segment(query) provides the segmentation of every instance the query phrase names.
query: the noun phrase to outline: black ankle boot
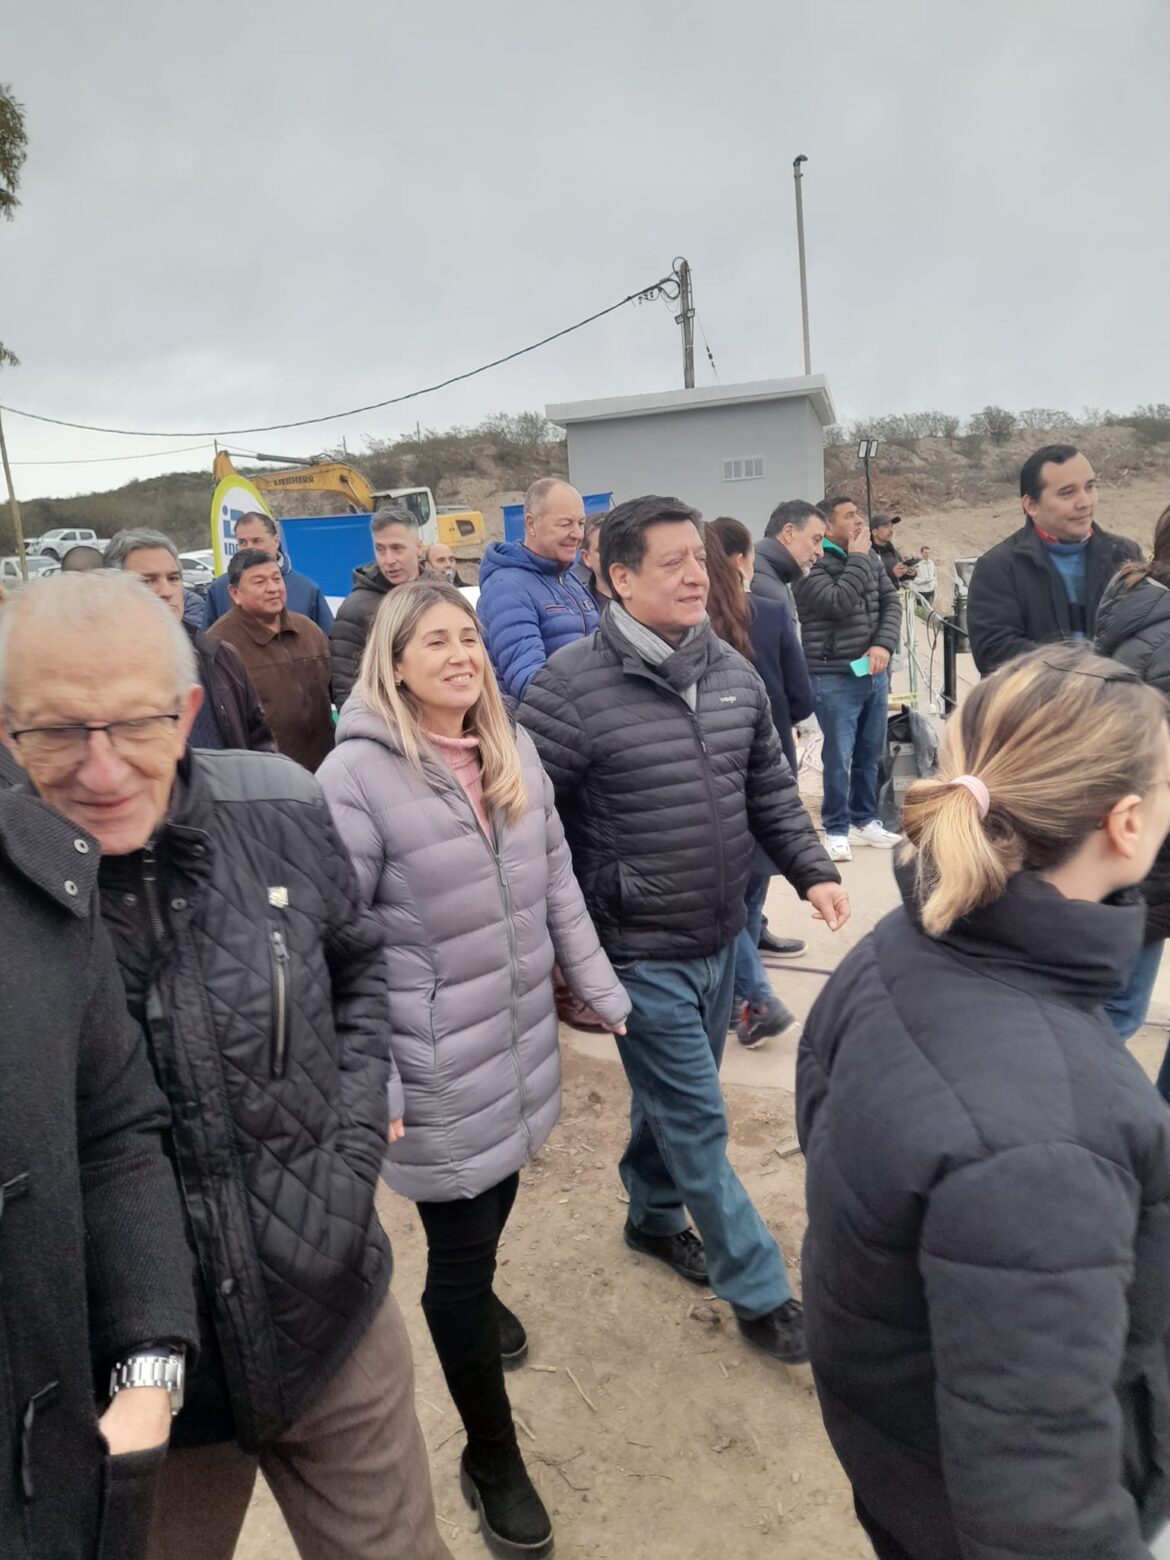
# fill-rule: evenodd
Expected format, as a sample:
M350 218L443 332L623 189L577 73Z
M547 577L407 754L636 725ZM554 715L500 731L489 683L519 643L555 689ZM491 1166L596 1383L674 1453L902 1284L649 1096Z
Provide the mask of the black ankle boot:
M465 1448L461 1462L460 1487L466 1501L478 1513L481 1533L489 1552L500 1560L547 1560L554 1552L554 1539L549 1516L529 1477L518 1449L513 1448L487 1458L476 1458L470 1448Z
M493 1295L501 1343L501 1363L504 1371L511 1371L520 1367L527 1359L529 1350L526 1332L520 1321L498 1297Z

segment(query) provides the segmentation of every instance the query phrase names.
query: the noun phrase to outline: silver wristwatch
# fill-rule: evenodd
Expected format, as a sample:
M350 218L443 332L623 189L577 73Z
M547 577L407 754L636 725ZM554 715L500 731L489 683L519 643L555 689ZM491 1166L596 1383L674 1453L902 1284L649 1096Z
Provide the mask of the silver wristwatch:
M185 1378L185 1357L181 1352L160 1350L155 1352L141 1352L129 1356L115 1364L111 1373L109 1394L112 1400L121 1390L146 1387L165 1388L170 1396L172 1418L179 1413L183 1405Z

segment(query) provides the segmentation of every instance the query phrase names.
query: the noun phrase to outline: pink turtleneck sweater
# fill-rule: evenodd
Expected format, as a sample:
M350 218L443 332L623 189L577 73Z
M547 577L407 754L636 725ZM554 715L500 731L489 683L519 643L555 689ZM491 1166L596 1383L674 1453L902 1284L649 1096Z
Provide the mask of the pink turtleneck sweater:
M492 837L490 823L484 806L482 778L478 739L474 736L451 738L427 731L425 735L436 751L445 761L467 796L483 831L489 842Z

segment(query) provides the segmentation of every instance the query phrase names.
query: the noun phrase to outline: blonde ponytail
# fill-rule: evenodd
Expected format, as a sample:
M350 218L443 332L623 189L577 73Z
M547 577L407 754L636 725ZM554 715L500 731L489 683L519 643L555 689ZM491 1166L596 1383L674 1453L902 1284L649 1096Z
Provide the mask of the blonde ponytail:
M1042 648L1006 665L975 688L947 727L939 776L913 783L906 795L902 826L908 843L903 858L914 866L917 899L923 927L930 936L940 936L962 917L998 898L1013 872L1050 870L1066 861L1120 798L1130 794L1145 795L1156 780L1168 710L1165 700L1124 667L1072 644ZM965 782L971 776L985 788L989 806L984 817L980 799Z

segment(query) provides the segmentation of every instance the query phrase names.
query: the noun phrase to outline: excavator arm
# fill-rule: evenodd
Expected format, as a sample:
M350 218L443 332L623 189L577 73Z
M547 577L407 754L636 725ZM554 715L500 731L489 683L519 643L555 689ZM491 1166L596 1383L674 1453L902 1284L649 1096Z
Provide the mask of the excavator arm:
M356 469L341 462L315 461L305 465L256 474L250 478L254 486L262 492L295 491L315 491L336 493L344 497L355 513L369 513L375 508L374 491L371 485ZM212 472L217 482L235 470L228 455L221 451L216 456Z

